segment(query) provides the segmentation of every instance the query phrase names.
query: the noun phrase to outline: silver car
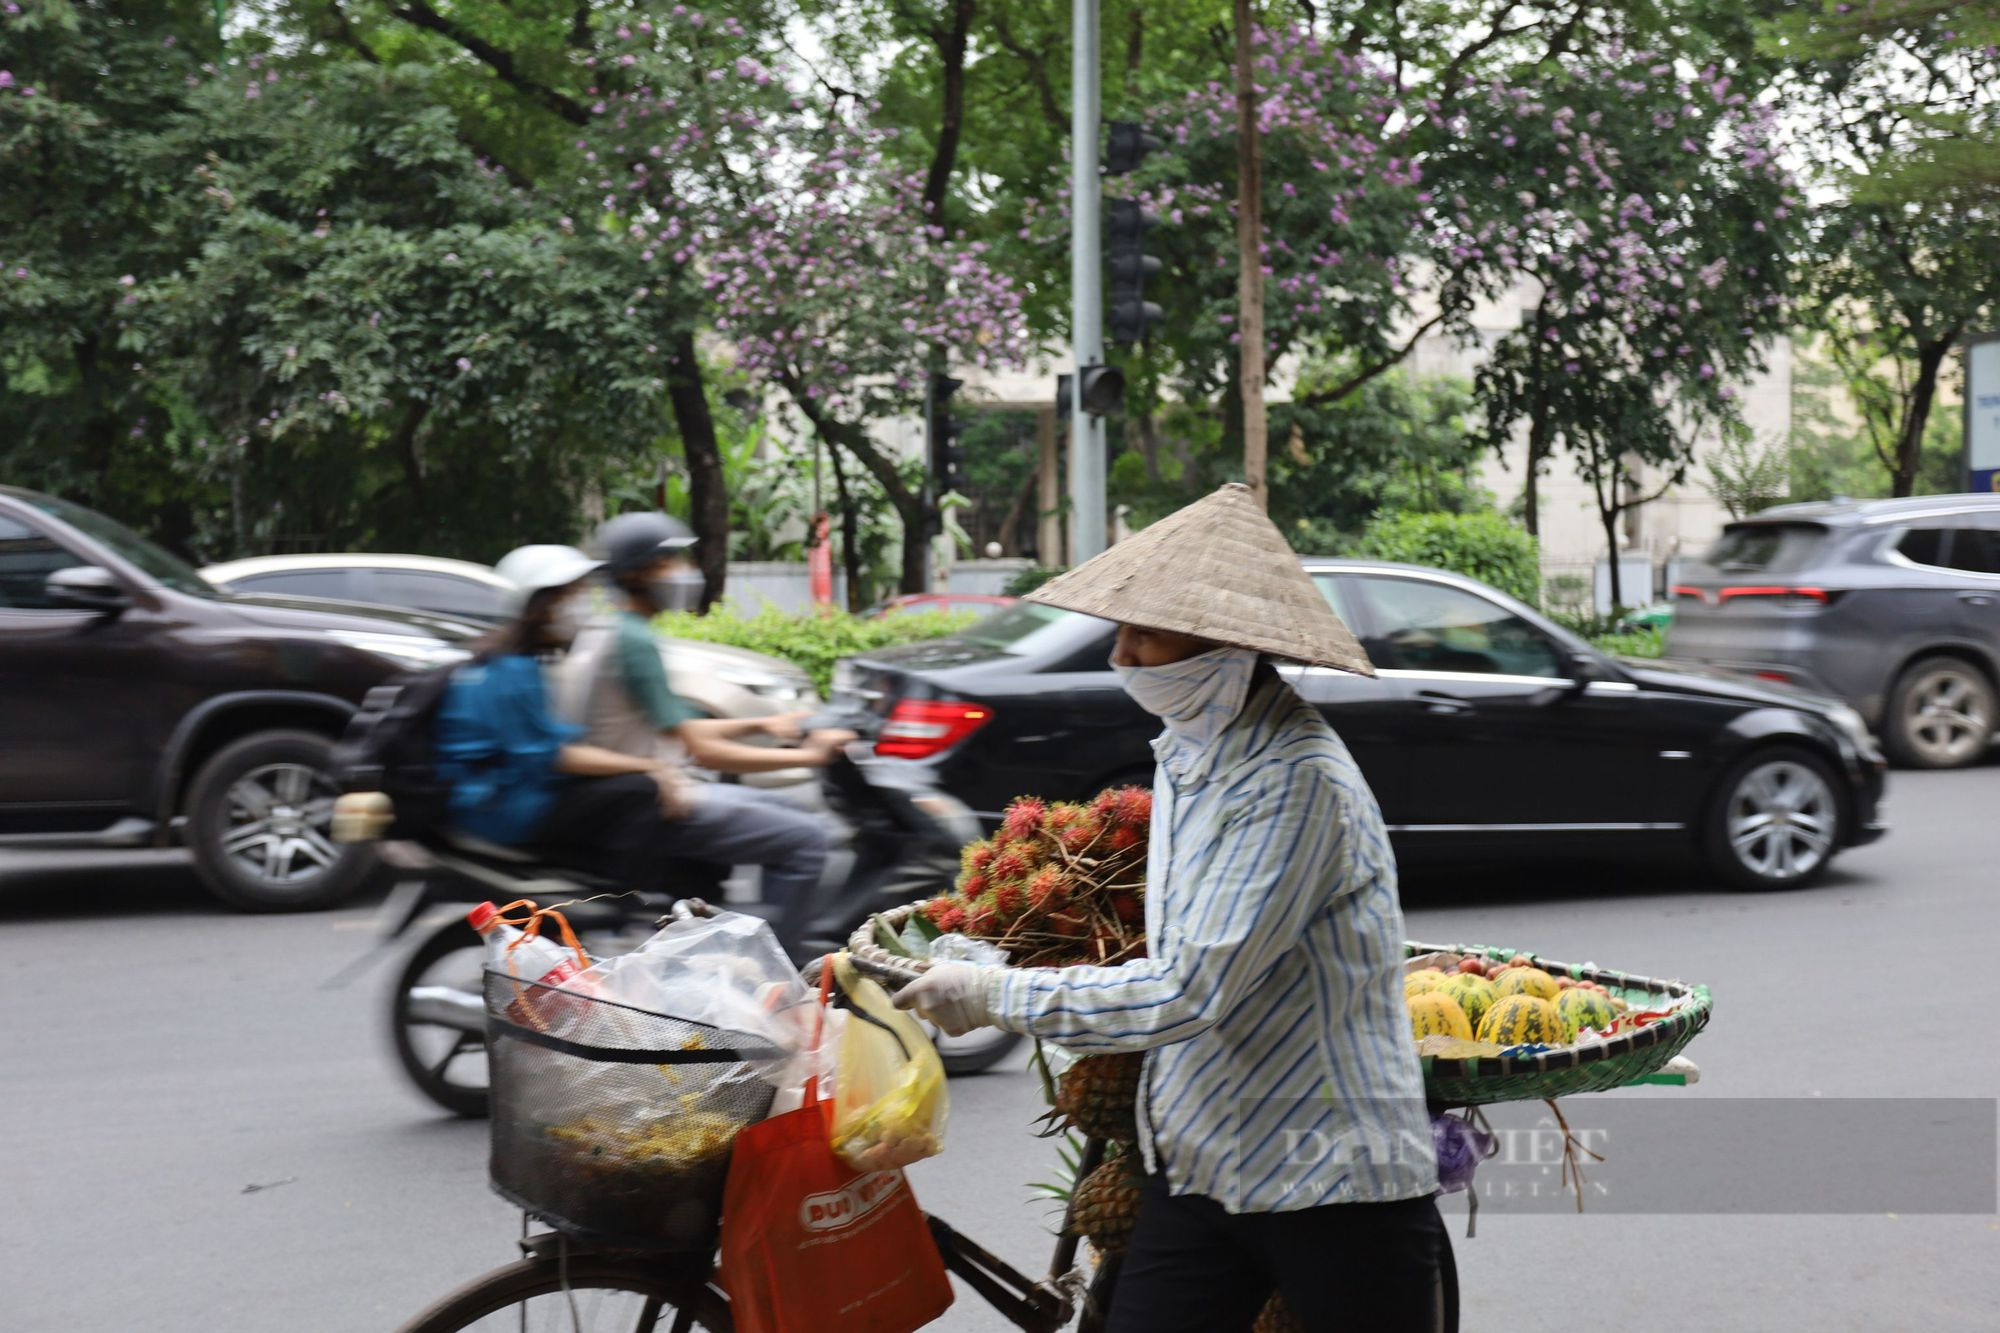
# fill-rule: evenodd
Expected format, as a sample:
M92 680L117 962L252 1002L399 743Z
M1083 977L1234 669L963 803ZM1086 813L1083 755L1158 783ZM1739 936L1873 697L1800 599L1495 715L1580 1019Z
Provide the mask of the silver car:
M233 593L323 599L416 609L477 622L495 622L505 616L508 584L489 567L471 562L416 555L365 553L325 553L256 557L210 566L201 572L208 581ZM741 647L678 638L661 644L675 691L708 717L741 718L817 709L821 704L810 676L791 663ZM748 785L772 789L817 788L812 770L799 768L745 776L738 780Z
M1666 655L1844 699L1869 720L1893 760L1910 767L1951 768L1980 762L1994 739L2000 678L2000 495L1957 495L1860 502L1846 501L1778 506L1728 526L1714 547L1688 568L1672 591L1676 611L1666 641Z

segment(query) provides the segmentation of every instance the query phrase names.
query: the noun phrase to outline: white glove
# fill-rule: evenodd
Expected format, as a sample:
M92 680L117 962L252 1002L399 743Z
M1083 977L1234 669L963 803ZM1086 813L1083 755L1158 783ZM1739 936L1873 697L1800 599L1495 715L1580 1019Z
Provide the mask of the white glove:
M956 961L935 961L924 974L900 990L894 997L895 1007L905 1010L915 1009L921 1018L936 1025L947 1036L958 1036L992 1023L987 1000L987 982L991 967Z

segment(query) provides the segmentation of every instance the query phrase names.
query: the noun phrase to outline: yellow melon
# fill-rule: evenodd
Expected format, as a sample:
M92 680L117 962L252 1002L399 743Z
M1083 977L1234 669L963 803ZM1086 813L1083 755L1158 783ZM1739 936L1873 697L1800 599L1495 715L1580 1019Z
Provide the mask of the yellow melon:
M1496 982L1497 993L1502 997L1523 994L1553 1001L1559 992L1558 983L1549 973L1537 968L1524 967L1508 969Z
M1457 1002L1475 1031L1499 995L1494 984L1485 978L1474 974L1462 973L1448 977L1435 988L1435 993L1447 996Z
M1465 1040L1471 1040L1473 1029L1464 1012L1455 1001L1435 990L1410 995L1407 1000L1414 1038L1420 1040L1427 1035L1438 1034Z
M1556 1000L1556 1009L1564 1024L1565 1040L1574 1041L1579 1033L1586 1028L1602 1032L1614 1022L1617 1015L1608 997L1580 986L1563 992Z
M1479 1030L1479 1040L1509 1047L1527 1043L1560 1044L1565 1041L1563 1022L1554 1002L1537 996L1517 993L1501 996L1487 1013Z
M1427 968L1405 974L1403 983L1406 996L1427 992L1433 990L1446 979L1446 974L1439 969Z

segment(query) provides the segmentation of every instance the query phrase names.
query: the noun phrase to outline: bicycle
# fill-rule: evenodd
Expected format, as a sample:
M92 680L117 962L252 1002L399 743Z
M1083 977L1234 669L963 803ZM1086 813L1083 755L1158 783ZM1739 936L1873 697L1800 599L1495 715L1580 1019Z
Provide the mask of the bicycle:
M727 1295L717 1280L711 1259L592 1248L552 1231L522 1237L523 1259L474 1279L402 1327L398 1333L466 1333L479 1329L560 1330L566 1333L734 1332ZM1076 1264L1081 1238L1069 1234L1059 1237L1047 1277L1029 1278L939 1218L926 1216L947 1270L1025 1333L1059 1333L1081 1315L1077 1333L1096 1333L1104 1327L1120 1264L1118 1253L1103 1255L1087 1277ZM1457 1274L1449 1240L1444 1238L1438 1283L1439 1333L1454 1333L1458 1326ZM1080 1179L1102 1161L1105 1143L1089 1139L1078 1174ZM509 1317L506 1323L486 1322L502 1313Z
M692 1232L706 1247L677 1254L591 1243L557 1231L527 1234L525 1219L521 1259L473 1280L405 1324L400 1333L459 1333L481 1329L559 1329L569 1333L648 1333L652 1331L732 1333L729 1297L718 1279L711 1214L708 1232ZM935 1215L926 1219L946 1269L1023 1333L1057 1333L1076 1321L1081 1333L1095 1333L1104 1326L1122 1260L1117 1252L1103 1253L1088 1273L1078 1262L1081 1241L1067 1216L1045 1276L1030 1277ZM1438 1283L1439 1333L1454 1333L1457 1327L1458 1284L1448 1239L1444 1240ZM633 1051L612 1057L633 1068L673 1050L671 1034L636 1043ZM489 973L488 1012L537 987ZM1089 1137L1082 1152L1076 1179L1081 1180L1105 1160L1106 1141ZM534 1201L502 1178L502 1164L514 1161L496 1154L495 1187L524 1206ZM575 1050L575 1043L550 1036L525 1034L529 1046ZM675 913L706 913L705 905L684 902ZM660 1019L676 1033L690 1030L681 1020ZM804 972L809 983L817 987L818 962ZM688 1199L700 1199L703 1190L690 1179ZM704 1055L735 1055L734 1051L707 1051ZM515 1071L512 1057L498 1068ZM513 1101L503 1099L496 1109L510 1109ZM503 1029L490 1028L495 1042ZM496 1135L506 1132L496 1118Z

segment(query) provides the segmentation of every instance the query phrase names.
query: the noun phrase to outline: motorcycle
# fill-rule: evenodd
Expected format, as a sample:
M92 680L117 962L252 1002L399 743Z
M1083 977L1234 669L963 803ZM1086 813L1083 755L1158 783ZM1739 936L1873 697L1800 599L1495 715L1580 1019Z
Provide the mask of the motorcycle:
M561 908L593 957L627 952L653 933L676 901L696 898L770 919L776 910L764 904L723 902L731 867L685 861L668 867L663 878L678 890L672 894L624 893L584 873L543 863L527 852L443 831L425 841L383 844L383 857L398 869L398 882L384 907L381 930L385 948L423 924L428 929L404 960L390 994L389 1032L398 1063L419 1090L439 1106L463 1117L484 1117L489 1107L484 1065L485 1009L480 985L485 946L458 909L439 917L431 910L442 904L528 899ZM947 890L958 872L960 848L981 835L976 818L960 801L938 789L925 769L906 761L878 758L854 744L819 771L826 806L849 832L844 844L837 844L794 961L800 964L846 947L851 935L873 915ZM948 1074L980 1073L1007 1058L1023 1039L1017 1034L985 1029L955 1038L932 1033Z

